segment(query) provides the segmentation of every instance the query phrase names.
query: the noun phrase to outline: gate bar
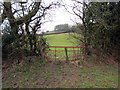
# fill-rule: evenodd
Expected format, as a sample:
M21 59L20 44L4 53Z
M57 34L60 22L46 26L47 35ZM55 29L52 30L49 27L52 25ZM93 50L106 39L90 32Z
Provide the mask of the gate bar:
M88 47L82 46L47 46L44 48L86 48Z

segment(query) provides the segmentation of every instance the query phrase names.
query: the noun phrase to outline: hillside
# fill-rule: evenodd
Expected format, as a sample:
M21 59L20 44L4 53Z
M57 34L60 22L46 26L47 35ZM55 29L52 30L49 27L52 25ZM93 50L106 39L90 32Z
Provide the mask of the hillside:
M48 42L50 46L77 46L75 44L76 40L72 38L74 37L70 36L70 34L68 33L64 33L62 34L58 34L48 35L44 36L47 38L47 42Z

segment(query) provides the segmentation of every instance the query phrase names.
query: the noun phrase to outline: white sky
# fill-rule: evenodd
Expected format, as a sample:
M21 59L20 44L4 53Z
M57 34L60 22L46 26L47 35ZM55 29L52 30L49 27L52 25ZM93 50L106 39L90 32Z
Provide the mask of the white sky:
M59 7L61 8L57 8L51 12L50 10L50 12L52 16L47 19L49 20L50 19L53 21L47 22L41 26L43 27L41 28L42 32L45 31L51 31L55 29L53 28L57 25L62 24L75 25L75 24L72 20L76 21L75 20L75 18L78 18L74 15L73 15L66 11L64 7ZM70 0L62 0L65 1L61 4L72 5L72 1ZM59 0L44 0L45 3L49 5L49 3L53 2L54 1L61 1ZM72 8L66 8L70 10Z
M53 21L50 22L47 22L42 26L42 31L51 31L54 30L54 28L56 25L59 25L59 24L68 24L68 25L74 25L75 23L72 20L74 20L76 17L68 12L67 12L64 7L57 8L55 11L53 11L54 15L52 17L49 17L52 18ZM64 3L66 3L67 5L70 5L71 4L71 0L64 0ZM46 0L49 1L49 0ZM71 19L73 19L71 20ZM69 9L70 9L70 8Z
M58 10L56 11L54 16L50 17L52 18L52 21L50 22L46 22L42 27L42 29L46 31L47 29L49 31L54 30L54 26L55 26L59 24L66 24L73 25L73 21L70 19L73 19L72 15L70 13L66 12L64 10L63 11L61 7L60 9L56 9Z

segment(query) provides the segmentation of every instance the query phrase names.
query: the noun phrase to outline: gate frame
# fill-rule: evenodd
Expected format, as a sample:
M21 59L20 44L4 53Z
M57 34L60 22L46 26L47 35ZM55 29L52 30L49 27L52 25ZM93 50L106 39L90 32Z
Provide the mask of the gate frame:
M44 52L44 57L46 60L51 61L51 60L48 60L49 57L47 56L46 50L48 48L49 49L49 48L55 48L54 52L55 51L55 53L56 53L56 48L64 48L66 54L66 61L68 62L69 61L69 58L68 58L68 51L67 48L73 48L74 49L74 48L84 48L84 49L87 49L87 47L84 46L46 46L46 47L44 47L45 52ZM56 60L56 56L55 56L55 60ZM59 51L59 50L58 50ZM55 54L56 55L56 54ZM72 61L72 60L71 61Z

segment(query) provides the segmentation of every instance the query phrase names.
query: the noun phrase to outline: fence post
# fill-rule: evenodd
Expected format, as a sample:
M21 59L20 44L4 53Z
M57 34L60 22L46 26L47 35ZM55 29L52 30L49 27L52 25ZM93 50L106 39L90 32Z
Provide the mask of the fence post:
M45 48L44 46L41 50L41 57L43 61L45 58Z
M68 57L67 48L65 48L66 57L66 61L68 61Z
M56 46L55 48L55 61L56 59Z

